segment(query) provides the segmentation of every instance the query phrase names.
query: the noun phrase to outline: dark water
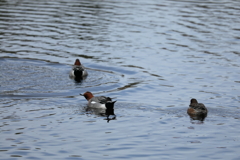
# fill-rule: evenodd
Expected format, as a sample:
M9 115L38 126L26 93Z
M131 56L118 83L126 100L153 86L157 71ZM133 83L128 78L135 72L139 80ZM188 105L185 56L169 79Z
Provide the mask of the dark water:
M96 1L59 0L53 1L28 1L0 0L0 141L0 159L154 159L223 159L240 160L240 138L239 134L240 100L240 4L238 0L222 1L174 1L155 0L143 1ZM108 122L105 117L86 110L87 101L78 94L90 91L97 95L116 97L115 111L116 119ZM202 122L190 119L186 112L191 98L196 98L201 102L205 104L209 111L208 117ZM78 83L68 77L69 70L77 57L88 69L89 75L86 79Z

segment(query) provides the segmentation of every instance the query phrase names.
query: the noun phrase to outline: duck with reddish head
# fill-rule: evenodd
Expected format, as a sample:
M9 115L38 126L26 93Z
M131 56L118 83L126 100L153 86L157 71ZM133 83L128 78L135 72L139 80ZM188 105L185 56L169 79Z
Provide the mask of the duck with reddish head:
M91 109L95 111L95 113L97 113L101 115L107 115L107 119L110 115L114 115L115 116L114 112L114 105L116 101L112 101L112 98L103 96L92 96L94 95L90 92L88 91L83 94L79 94L81 95L85 97L85 98L88 102L88 109ZM114 116L114 120L115 118Z
M194 120L198 120L203 121L207 115L208 111L204 104L200 103L199 104L197 100L193 98L194 99L191 99L189 107L187 111L188 115Z
M88 102L88 107L95 108L109 109L112 108L113 110L114 106L114 103L117 101L112 101L112 98L103 96L92 96L94 95L90 92L88 91L83 94L79 94L81 95L85 97L85 98Z
M84 78L86 78L86 77L88 74L87 70L85 68L81 63L79 59L76 59L71 71L70 70L69 77L74 79L76 80L80 80Z

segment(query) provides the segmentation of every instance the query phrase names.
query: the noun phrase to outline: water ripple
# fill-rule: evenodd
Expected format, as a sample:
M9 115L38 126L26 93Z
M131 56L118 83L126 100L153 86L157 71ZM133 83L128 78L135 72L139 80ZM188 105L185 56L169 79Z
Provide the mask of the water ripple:
M184 159L188 157L194 159L239 159L239 134L235 127L239 125L239 105L240 101L239 90L239 62L240 5L238 0L221 0L217 1L209 0L200 1L196 0L147 0L128 1L64 0L45 1L23 0L0 0L0 7L0 126L1 138L0 150L2 159L9 159L20 157L27 159L71 159L76 158L87 159ZM78 94L90 90L96 95L116 97L115 113L117 118L112 121L108 121L101 115L86 110L87 100ZM208 116L203 122L191 120L186 113L190 98L196 98L205 104L209 110ZM80 58L82 63L88 68L89 76L79 83L67 77L75 58Z
M68 73L71 69L71 66L66 66L58 64L53 64L41 61L34 60L30 59L1 59L1 63L0 66L2 70L0 84L1 82L1 93L2 97L6 97L10 96L11 98L16 97L48 97L49 95L54 96L68 96L80 93L76 90L91 90L91 88L99 88L97 87L105 88L105 91L107 91L108 86L112 86L118 83L121 75L110 71L106 71L98 69L89 69L89 75L86 80L80 82L75 82L68 77Z

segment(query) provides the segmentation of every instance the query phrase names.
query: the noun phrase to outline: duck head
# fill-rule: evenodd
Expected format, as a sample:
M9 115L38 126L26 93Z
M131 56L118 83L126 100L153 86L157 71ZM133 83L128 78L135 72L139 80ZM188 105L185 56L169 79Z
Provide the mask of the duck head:
M197 100L193 98L193 99L190 100L190 105L193 104L198 104L198 101Z
M85 97L87 101L88 99L88 101L93 97L94 97L92 93L88 91L83 94L79 94Z
M80 66L81 64L79 59L76 59L74 65L76 65Z

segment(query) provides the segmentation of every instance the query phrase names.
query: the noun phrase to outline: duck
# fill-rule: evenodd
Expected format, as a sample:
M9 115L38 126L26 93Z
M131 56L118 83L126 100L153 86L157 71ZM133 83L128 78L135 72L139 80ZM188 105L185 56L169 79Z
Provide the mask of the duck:
M80 95L85 97L85 98L88 102L88 107L92 108L105 109L112 110L114 107L114 103L117 101L112 101L112 98L103 96L92 96L94 95L90 92L88 91L83 94L80 94Z
M69 77L72 78L77 79L86 77L88 74L87 70L85 68L81 63L79 59L76 59L71 71L70 70Z
M194 120L201 120L203 121L207 115L208 111L204 104L202 103L198 103L198 101L194 98L193 97L190 101L190 103L189 107L187 111L188 115Z

